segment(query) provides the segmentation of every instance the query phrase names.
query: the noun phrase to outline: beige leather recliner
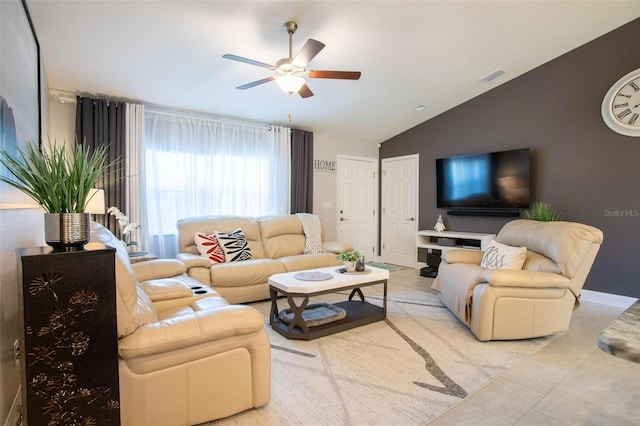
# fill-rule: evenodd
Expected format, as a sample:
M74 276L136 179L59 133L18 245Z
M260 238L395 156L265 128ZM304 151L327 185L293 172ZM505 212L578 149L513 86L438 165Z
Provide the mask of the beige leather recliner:
M212 289L202 285L186 275L184 263L171 259L156 260L131 264L125 247L107 228L92 222L91 243L116 247L116 288L121 420L123 426L192 425L226 417L251 408L268 404L270 397L271 357L269 340L262 315L255 309L247 306L230 305Z
M546 222L518 219L506 224L496 236L496 242L515 247L527 247L527 257L522 270L486 270L480 267L483 252L452 250L444 252L437 277L431 288L439 291L442 302L466 325L480 341L520 339L544 336L569 329L572 311L579 306L580 293L603 239L602 231L587 225L571 222Z

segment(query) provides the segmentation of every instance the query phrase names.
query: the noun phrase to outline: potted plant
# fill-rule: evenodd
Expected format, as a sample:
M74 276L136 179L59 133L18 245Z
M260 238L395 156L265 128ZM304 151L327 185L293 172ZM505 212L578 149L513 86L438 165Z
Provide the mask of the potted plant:
M361 256L359 252L354 250L352 251L349 250L341 252L337 257L337 260L343 261L348 273L349 272L355 272L355 263L359 260Z
M17 156L13 158L5 149L0 150L0 162L14 178L0 176L1 180L23 192L37 202L45 211L45 241L56 250L80 250L89 239L90 229L90 214L84 212L89 196L89 192L94 186L99 177L114 163L105 164L107 152L104 146L93 151L81 144L75 144L69 153L64 145L53 145L49 153L42 152L35 143L27 143L24 148L19 149Z
M527 219L539 221L560 221L563 215L560 211L555 208L550 204L546 202L535 202L531 204L529 209L525 210L524 214Z

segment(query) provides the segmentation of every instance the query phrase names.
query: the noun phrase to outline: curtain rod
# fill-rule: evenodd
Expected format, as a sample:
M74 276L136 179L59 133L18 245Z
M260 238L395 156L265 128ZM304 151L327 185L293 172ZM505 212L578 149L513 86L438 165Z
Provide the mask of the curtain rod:
M98 94L86 92L72 91L60 90L62 89L49 88L49 95L52 99L61 103L77 103L76 97L83 97L99 99L109 102L143 104L140 101L128 98L118 97L102 94Z
M262 123L253 122L234 119L212 115L206 113L163 107L151 104L145 104L145 109L148 111L160 114L174 115L178 115L189 118L198 118L206 120L224 122L234 124L239 124L254 127L271 129L273 125Z
M271 128L276 125L257 122L246 121L239 119L234 119L201 112L172 108L147 102L118 97L115 97L102 94L93 94L85 92L80 92L68 91L51 88L49 91L52 98L62 103L76 103L76 96L100 98L110 101L139 104L144 105L146 110L157 113L180 115L187 117L196 117L209 120L239 124L261 128Z

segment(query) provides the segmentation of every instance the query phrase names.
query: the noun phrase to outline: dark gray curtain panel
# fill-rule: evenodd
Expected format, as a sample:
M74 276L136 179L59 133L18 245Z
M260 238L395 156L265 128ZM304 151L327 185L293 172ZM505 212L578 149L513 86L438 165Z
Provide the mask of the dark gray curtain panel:
M76 143L90 147L92 151L101 146L107 146L108 153L106 162L111 163L116 161L97 182L96 187L105 190L105 205L107 209L112 206L118 207L122 211L126 206L126 177L125 153L126 145L125 140L126 136L125 127L126 107L125 103L78 96L76 114ZM109 229L116 235L121 238L119 226L114 216L106 215L94 215L94 220L102 224Z
M312 213L313 207L313 132L296 129L291 129L291 213Z

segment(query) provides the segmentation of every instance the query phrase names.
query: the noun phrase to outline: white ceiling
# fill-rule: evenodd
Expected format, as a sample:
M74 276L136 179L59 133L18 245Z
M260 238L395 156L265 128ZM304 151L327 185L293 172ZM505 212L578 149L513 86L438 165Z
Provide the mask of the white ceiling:
M286 125L347 137L357 143L379 143L602 35L640 16L640 1L208 1L90 1L28 0L45 64L49 86L54 89L130 99L173 108L205 112L219 116ZM284 93L274 81L242 92L234 87L272 75L266 69L221 58L227 52L271 64L288 55L288 36L281 26L290 19L300 26L293 39L294 55L310 37L327 45L309 64L308 69L362 71L360 81L309 79L308 84L316 96L305 99ZM507 73L491 83L481 83L480 77L501 68ZM423 111L414 111L416 105L425 105ZM289 111L294 119L288 124Z

